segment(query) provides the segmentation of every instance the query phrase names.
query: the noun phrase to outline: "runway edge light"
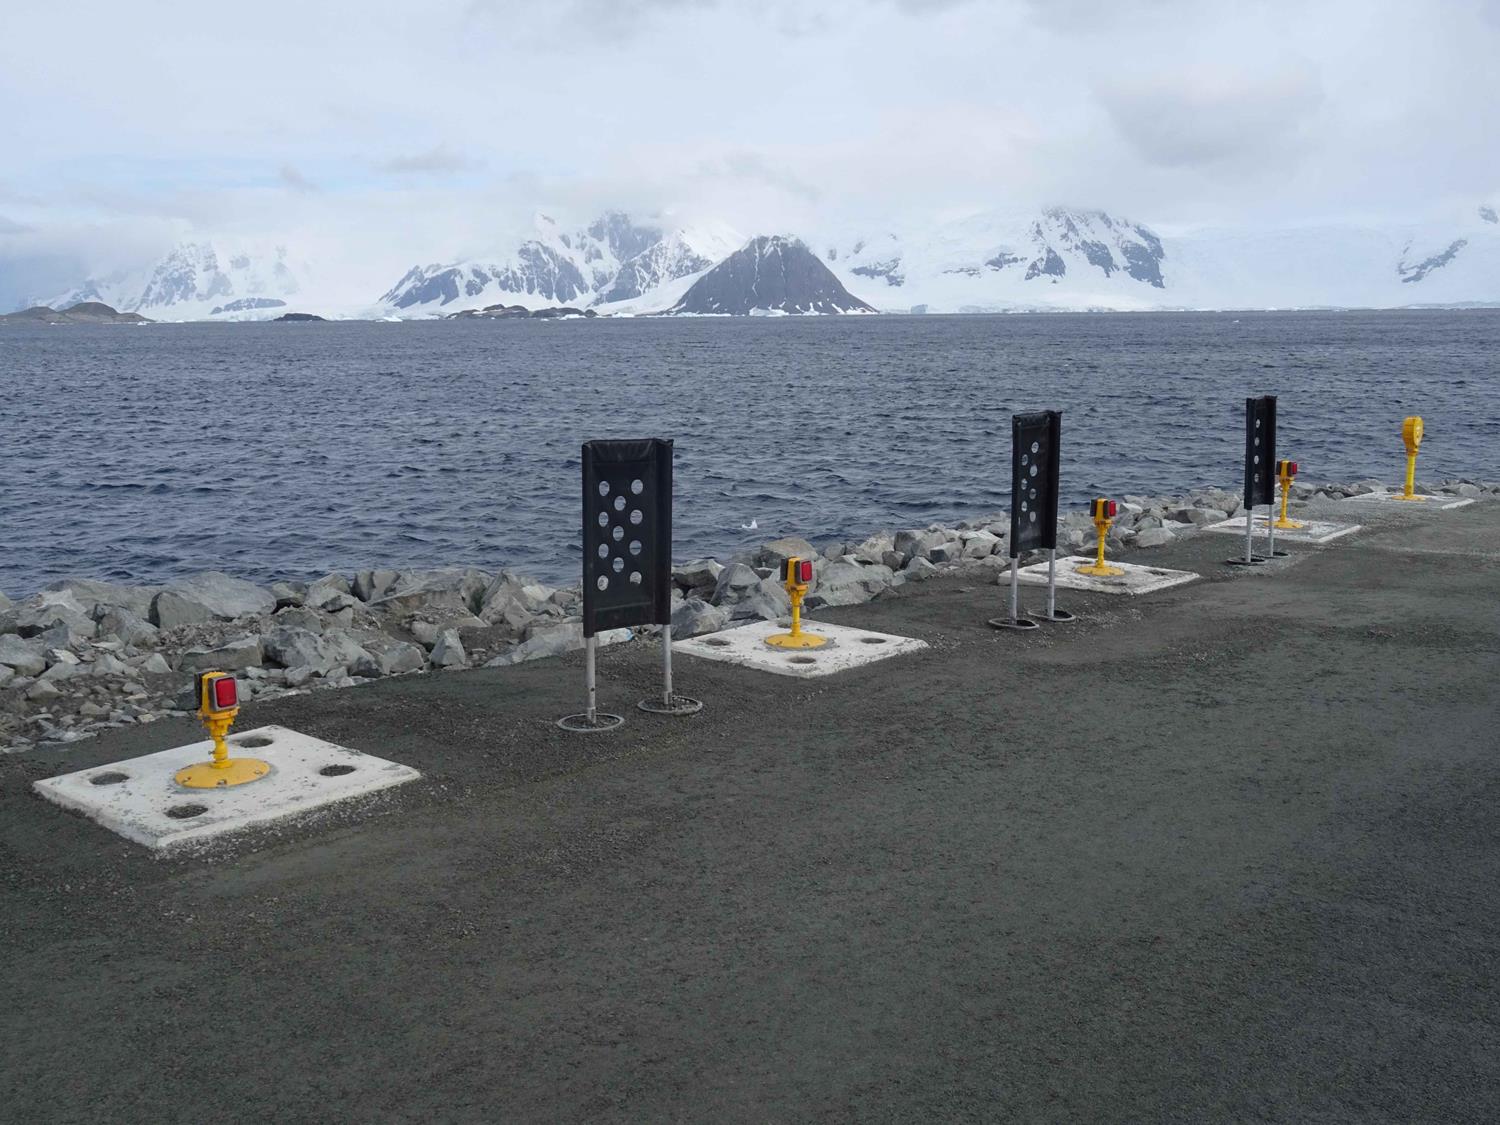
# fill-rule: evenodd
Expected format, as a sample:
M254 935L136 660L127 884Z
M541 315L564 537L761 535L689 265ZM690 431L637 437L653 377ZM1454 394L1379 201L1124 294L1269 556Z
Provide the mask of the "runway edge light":
M222 788L250 783L266 777L271 771L270 764L258 758L230 758L226 738L239 712L238 684L232 675L216 671L201 673L198 679L198 716L208 729L213 743L211 760L186 767L175 774L176 783L186 788L196 789Z

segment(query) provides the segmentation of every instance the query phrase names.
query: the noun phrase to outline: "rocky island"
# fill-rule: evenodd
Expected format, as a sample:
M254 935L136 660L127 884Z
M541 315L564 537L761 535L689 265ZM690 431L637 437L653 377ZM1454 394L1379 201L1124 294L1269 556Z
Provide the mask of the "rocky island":
M27 325L129 324L143 324L154 323L150 319L135 313L123 313L104 303L92 301L75 303L60 311L47 306L36 306L10 314L0 315L0 324Z

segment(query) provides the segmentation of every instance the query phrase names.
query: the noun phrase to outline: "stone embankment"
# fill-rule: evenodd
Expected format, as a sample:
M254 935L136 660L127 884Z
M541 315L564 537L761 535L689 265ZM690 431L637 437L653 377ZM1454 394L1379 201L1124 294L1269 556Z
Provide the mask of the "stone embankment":
M511 573L455 568L423 571L370 570L263 587L212 571L156 588L68 579L15 603L0 593L0 752L24 750L40 742L70 742L101 728L154 721L167 713L191 709L193 674L214 669L236 673L246 699L355 684L384 676L516 664L582 647L580 589L554 588ZM779 539L727 564L708 559L674 567L673 636L699 635L756 619L780 618L791 608L776 569L789 554L815 558L815 576L806 605L808 610L862 603L892 588L950 570L998 580L1008 565L1008 516L1001 512L957 524L878 533L862 541L816 548L800 538ZM1153 548L1240 512L1237 493L1207 488L1164 499L1126 495L1108 541L1112 550ZM1069 512L1059 519L1059 551L1076 551L1092 543L1092 526L1085 512ZM1465 496L1500 495L1500 484L1464 480L1422 486L1423 490ZM1376 481L1350 485L1294 486L1294 501L1373 491ZM627 639L620 630L605 641Z

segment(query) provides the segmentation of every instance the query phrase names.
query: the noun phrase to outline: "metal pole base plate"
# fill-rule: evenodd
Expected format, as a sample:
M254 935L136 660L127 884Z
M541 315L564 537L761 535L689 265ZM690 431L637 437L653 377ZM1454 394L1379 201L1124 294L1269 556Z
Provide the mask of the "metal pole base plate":
M1242 556L1229 559L1225 561L1229 565L1244 566L1258 566L1263 564L1269 560L1264 556L1257 555L1248 559Z
M257 781L269 775L272 767L264 760L249 758L229 758L220 767L210 762L202 762L181 769L174 775L177 784L186 788L197 789L206 789L236 786Z
M1055 608L1051 616L1043 614L1038 616L1037 620L1041 622L1052 623L1071 623L1077 620L1075 615L1065 610Z
M1079 566L1075 568L1076 573L1087 576L1104 577L1120 576L1125 573L1122 569L1105 564L1101 566L1097 565Z
M567 716L557 721L556 725L561 729L575 733L596 733L609 731L617 728L623 724L624 720L623 716L610 713L597 713L592 721L586 713Z
M1014 619L1004 618L998 618L989 620L988 624L994 628L1018 631L1029 631L1040 627L1037 621L1022 617Z
M647 713L672 716L685 716L694 714L702 710L704 704L699 700L686 696L674 694L667 700L657 697L641 700L637 705L639 710Z
M763 640L765 644L774 648L805 650L831 647L831 642L828 637L812 633L803 632L797 634L787 633L770 635Z

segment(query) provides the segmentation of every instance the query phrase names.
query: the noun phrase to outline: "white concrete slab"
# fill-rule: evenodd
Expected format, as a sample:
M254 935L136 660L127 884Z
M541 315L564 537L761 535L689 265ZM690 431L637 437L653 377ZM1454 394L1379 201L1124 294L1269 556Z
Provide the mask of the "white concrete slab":
M412 781L421 775L414 769L277 726L265 726L229 735L230 757L257 757L272 765L271 774L257 781L224 789L188 789L178 785L173 776L185 766L210 759L212 744L209 740L35 782L36 792L54 803L79 812L117 834L154 849L209 839L252 825L291 816Z
M1387 504L1414 511L1431 510L1445 511L1460 508L1474 503L1474 498L1443 495L1430 495L1421 501L1400 499L1401 493L1394 491L1379 491L1344 498L1343 502L1372 503Z
M1305 526L1295 529L1277 528L1275 541L1319 545L1331 542L1361 529L1360 524L1344 524L1293 517L1298 522ZM1246 531L1246 516L1242 514L1223 522L1206 526L1200 530L1236 534L1242 541ZM1263 513L1255 516L1254 535L1256 544L1264 544L1269 520Z
M673 651L781 675L805 678L826 676L926 648L927 644L920 640L846 626L809 621L804 617L803 631L827 636L833 644L821 649L796 651L775 649L764 642L772 634L788 632L788 626L774 621L763 621L674 643Z
M1193 581L1200 576L1196 573L1152 567L1106 559L1107 564L1125 571L1121 576L1099 577L1078 573L1078 567L1094 565L1095 557L1071 556L1056 560L1056 587L1108 594L1140 595L1157 592ZM1047 586L1048 563L1043 562L1018 569L1018 582L1030 586ZM1002 571L999 576L1000 585L1008 584L1008 572Z

